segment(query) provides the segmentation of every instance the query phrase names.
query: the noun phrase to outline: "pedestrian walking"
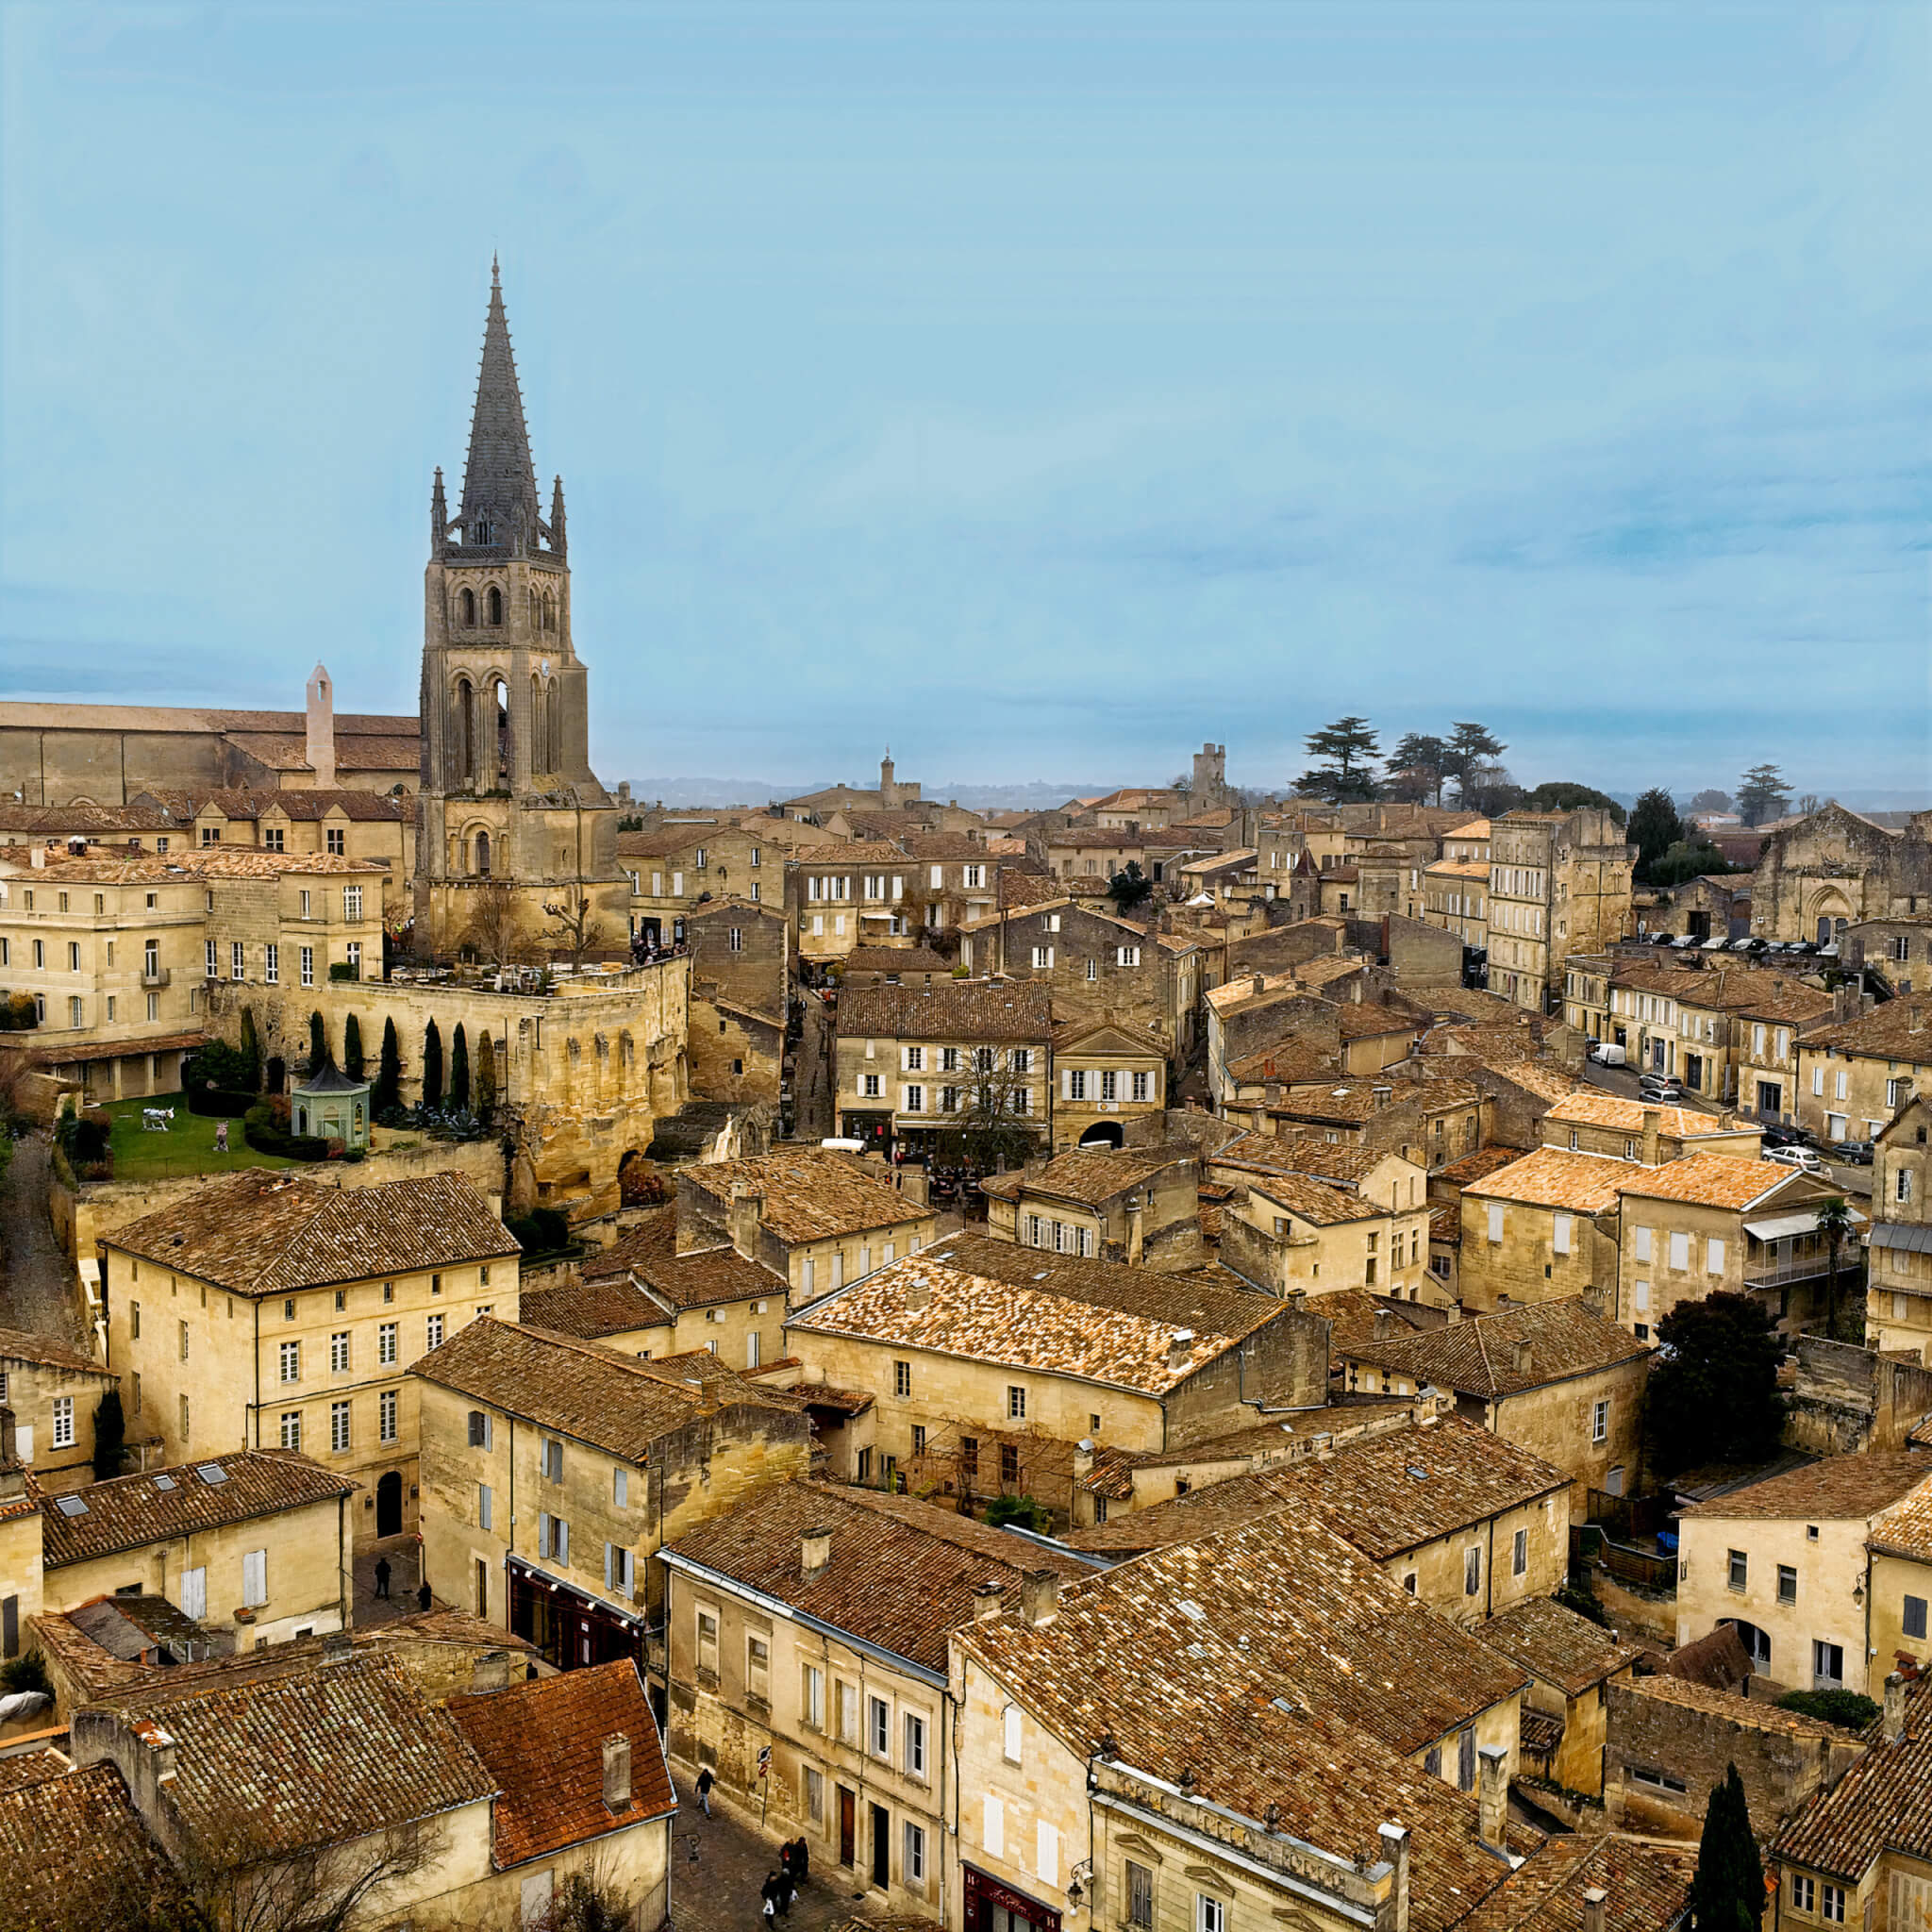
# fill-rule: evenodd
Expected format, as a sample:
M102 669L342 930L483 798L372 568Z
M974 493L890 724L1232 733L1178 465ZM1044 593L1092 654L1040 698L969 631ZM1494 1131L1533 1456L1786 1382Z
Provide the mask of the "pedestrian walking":
M420 1609L426 1613L432 1607L432 1592L425 1579L420 1585L417 1595Z
M806 1884L808 1873L809 1852L807 1839L803 1835L792 1844L791 1873L795 1885L802 1890Z
M225 1154L229 1151L228 1133L228 1124L225 1118L218 1123L215 1132L215 1151Z
M375 1598L387 1600L391 1598L391 1567L386 1557L379 1557L375 1566Z
M795 1889L789 1867L778 1874L776 1900L778 1916L788 1918Z
M774 1919L780 1882L777 1873L770 1873L761 1888L762 1914L766 1926L771 1926Z
M714 1779L711 1770L707 1766L701 1770L696 1782L695 1790L702 1808L708 1819L711 1816L709 1800Z

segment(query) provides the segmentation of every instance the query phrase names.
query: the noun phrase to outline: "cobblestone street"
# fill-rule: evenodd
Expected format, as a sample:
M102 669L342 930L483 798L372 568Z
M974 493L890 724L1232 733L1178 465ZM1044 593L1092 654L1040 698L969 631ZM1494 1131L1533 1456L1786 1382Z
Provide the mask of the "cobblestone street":
M671 1917L676 1932L763 1932L761 1888L767 1875L777 1869L780 1832L764 1833L755 1812L733 1805L713 1790L710 1819L705 1816L694 1791L695 1766L673 1763L679 1806L673 1844ZM806 1890L794 1899L788 1916L774 1922L787 1932L824 1932L854 1922L876 1923L884 1917L877 1901L868 1903L852 1872L822 1867L815 1858Z

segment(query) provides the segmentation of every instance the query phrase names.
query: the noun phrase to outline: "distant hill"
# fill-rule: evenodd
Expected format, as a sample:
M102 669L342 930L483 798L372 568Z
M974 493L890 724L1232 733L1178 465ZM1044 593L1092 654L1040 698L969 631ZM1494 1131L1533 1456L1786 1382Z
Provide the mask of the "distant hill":
M841 781L827 776L790 782L756 778L698 775L629 780L633 801L682 808L699 806L759 806L827 788ZM1076 796L1099 795L1117 788L1111 783L1097 781L1053 783L1035 781L1024 784L992 785L965 782L924 786L924 797L956 802L969 809L1047 809Z

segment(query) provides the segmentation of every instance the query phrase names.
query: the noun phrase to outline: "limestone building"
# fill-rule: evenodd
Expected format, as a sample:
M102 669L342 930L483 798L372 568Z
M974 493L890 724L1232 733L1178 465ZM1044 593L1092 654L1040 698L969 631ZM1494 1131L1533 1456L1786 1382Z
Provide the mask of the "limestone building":
M1635 848L1625 842L1622 829L1606 809L1584 808L1566 813L1510 812L1491 822L1488 921L1490 988L1515 1004L1542 1012L1561 988L1565 962L1571 953L1595 953L1623 936L1629 923Z
M628 931L629 886L617 857L617 808L588 763L588 671L574 650L563 491L556 478L548 518L541 514L500 284L495 265L461 499L451 516L439 469L432 496L430 557L425 572L416 912L430 946L451 947L469 924L475 890L487 880L509 883L531 927L545 924L545 906L587 899L613 944Z

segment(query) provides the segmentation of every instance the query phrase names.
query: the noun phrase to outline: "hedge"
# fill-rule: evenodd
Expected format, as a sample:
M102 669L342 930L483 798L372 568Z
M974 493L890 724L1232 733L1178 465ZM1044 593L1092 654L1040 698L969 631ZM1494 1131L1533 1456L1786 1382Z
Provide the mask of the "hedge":
M218 1118L244 1118L258 1103L260 1096L255 1093L218 1089L192 1088L187 1091L186 1098L189 1110L195 1115Z
M271 1109L265 1104L257 1104L249 1108L244 1117L243 1133L248 1145L256 1151L301 1161L320 1161L328 1158L331 1144L326 1138L286 1133L275 1125Z

